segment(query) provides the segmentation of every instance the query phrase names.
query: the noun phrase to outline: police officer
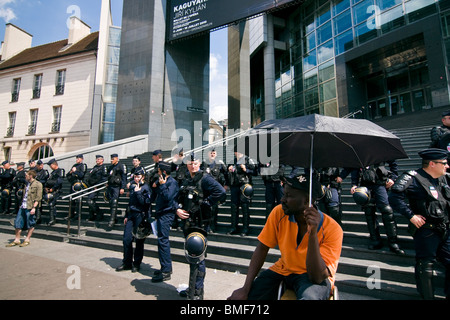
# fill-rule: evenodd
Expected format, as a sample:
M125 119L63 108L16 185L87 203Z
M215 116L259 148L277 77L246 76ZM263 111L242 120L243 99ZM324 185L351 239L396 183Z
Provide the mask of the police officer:
M144 246L145 238L135 238L133 235L133 230L137 228L143 219L148 217L148 209L147 207L150 201L151 193L150 189L146 183L144 183L144 170L136 170L134 174L134 179L129 188L130 192L129 203L128 205L129 209L126 214L124 221L123 248L123 256L122 265L116 268L116 271L132 270L132 272L136 272L140 270L140 266L144 255ZM133 251L133 239L135 242L135 248Z
M86 186L81 183L87 171L87 165L83 162L84 160L83 154L77 154L76 157L76 162L67 174L67 179L71 186L70 191L71 194L82 190ZM77 203L81 202L81 197L78 201L72 200L71 205L75 214L67 218L76 218L78 214L78 207Z
M398 175L397 164L395 161L389 161L370 166L366 168L357 169L352 172L352 180L353 186L350 193L354 193L358 185L366 187L370 190L371 200L369 204L362 207L366 220L370 237L369 249L372 250L380 249L383 245L380 237L378 221L377 222L376 212L377 208L381 212L390 250L396 254L403 255L404 251L399 246L397 242L397 229L394 217L394 212L389 202L387 189L391 188ZM390 170L385 167L388 165Z
M265 187L266 212L266 219L275 206L281 203L281 199L284 193L283 189L282 178L284 174L285 169L283 165L280 165L276 173L274 174L265 174L266 170L269 170L271 164L270 163L266 164L259 164L261 176L263 180Z
M226 166L222 160L216 160L217 153L214 147L208 152L208 158L204 160L200 168L203 171L209 174L227 190L227 185L228 185L227 181L228 177L227 170ZM219 203L213 205L211 209L212 218L211 220L210 229L206 231L214 233L217 228L217 223Z
M449 153L445 150L434 148L429 148L419 152L422 162L422 168L415 171L409 171L402 174L397 180L392 188L389 199L394 209L410 220L409 228L414 240L416 258L415 273L417 288L423 299L434 299L433 278L433 267L436 260L441 261L446 269L444 290L448 301L450 297L450 235L449 224L450 190L445 172L449 167L447 160Z
M109 201L110 205L110 220L107 226L111 228L115 225L117 216L118 200L119 196L124 194L127 182L127 169L125 164L123 164L119 161L118 154L113 153L115 154L111 154L111 164L108 168L109 175L108 180L106 192L106 197Z
M134 176L136 172L144 172L144 176L145 174L145 168L141 165L141 161L139 156L135 155L132 160L133 168L131 168L130 173L130 181L127 185L127 189L134 180Z
M27 184L26 175L24 168L25 164L24 162L20 162L16 164L17 166L17 171L12 183L14 188L15 200L15 205L14 212L17 213L19 209L22 202L23 196L23 189L26 185Z
M32 162L36 164L29 170L33 170L36 171L37 175L36 176L36 180L40 182L44 187L49 177L49 175L48 171L44 168L44 164L42 160L39 160L35 162ZM36 224L40 224L41 223L42 213L42 202L41 202L36 209Z
M6 160L2 162L2 168L0 168L0 179L1 197L1 201L0 214L11 214L10 210L11 208L11 194L13 191L13 182L16 172L11 166L10 161Z
M256 164L253 160L239 152L235 152L234 163L233 165L228 166L228 171L231 195L231 228L227 234L236 234L237 232L239 216L239 207L242 207L243 221L243 228L240 234L243 236L248 235L250 218L249 207L253 191L252 186L252 176L257 176L257 168ZM245 193L250 190L250 193Z
M183 148L175 148L174 153L173 160L171 166L171 170L174 174L174 177L180 188L186 176L190 174L189 173L186 162L184 154ZM176 229L181 232L184 227L184 223L185 221L181 219L177 216L175 216L172 226L172 228Z
M207 229L211 219L211 206L222 200L226 197L225 189L210 175L200 170L200 161L194 153L189 156L187 164L189 172L180 189L178 202L180 207L175 213L182 219L186 219L184 233L186 238L185 243L185 254L190 266L190 272L189 287L187 290L180 292L180 295L191 299L202 300L204 292L204 281L206 270L205 262Z
M87 187L92 187L102 183L106 182L108 178L108 169L104 162L104 157L101 155L96 155L96 165L90 170L88 176L83 180ZM98 192L90 192L87 197L87 203L89 210L89 214L88 221L94 221L97 217L100 222L103 218L103 215L96 201Z
M160 161L158 166L159 178L155 192L152 193L152 197L155 202L155 208L156 226L158 242L158 255L161 268L155 272L151 282L159 282L168 280L171 278L172 268L172 263L169 238L169 233L175 217L178 206L178 198L179 186L176 180L170 176L171 170L171 164L164 161Z
M447 147L450 142L450 110L449 110L442 113L441 122L442 120L442 125L440 126L433 127L430 132L431 143L430 144L430 148L438 148L443 149L448 151Z
M325 190L325 196L320 199L318 205L321 210L326 213L336 221L342 228L342 219L341 196L341 183L338 181L343 181L339 179L340 173L340 169L336 167L329 167L325 168L321 168L317 170L319 182L324 186Z
M36 160L35 159L31 159L28 161L29 169L30 170L34 170L37 164Z
M56 205L57 201L61 194L63 182L65 175L64 169L60 168L56 160L51 158L47 164L52 170L47 181L44 186L44 194L43 198L46 202L48 206L49 210L49 214L50 218L47 224L50 226L56 224L56 218L57 214Z

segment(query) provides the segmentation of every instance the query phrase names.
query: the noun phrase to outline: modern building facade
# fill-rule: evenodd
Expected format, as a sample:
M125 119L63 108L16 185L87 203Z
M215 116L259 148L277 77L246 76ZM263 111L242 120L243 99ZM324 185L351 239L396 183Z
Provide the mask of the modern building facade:
M166 0L124 0L122 24L121 49L119 68L115 130L115 140L142 134L149 134L149 150L159 149L172 150L177 143L182 143L186 150L207 143L208 137L203 135L209 128L209 34L201 35L185 40L170 43L166 41Z
M250 111L253 125L266 119L294 117L314 113L341 117L351 115L372 120L449 105L450 21L450 0L308 0L284 10L249 20L250 37L251 93Z
M70 152L109 141L111 137L107 134L112 131L108 126L112 122L110 109L114 107L115 96L114 87L117 83L118 45L121 30L111 25L110 0L102 0L102 14L100 31L92 32L89 26L76 17L71 17L68 38L48 44L32 47L32 36L14 25L7 23L0 64L0 159L7 159L16 162L45 158Z

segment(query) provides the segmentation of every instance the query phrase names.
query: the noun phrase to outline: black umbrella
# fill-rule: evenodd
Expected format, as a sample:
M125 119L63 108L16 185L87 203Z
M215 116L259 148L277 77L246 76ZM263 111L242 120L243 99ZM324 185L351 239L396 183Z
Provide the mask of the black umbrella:
M280 164L310 168L310 176L313 168L332 167L342 167L359 168L378 163L397 159L408 158L398 137L370 121L361 119L346 119L313 114L295 118L267 120L245 133L237 142L237 150L243 150L248 155L264 163L268 156L264 151L262 146L271 151L270 158L272 162L276 161Z

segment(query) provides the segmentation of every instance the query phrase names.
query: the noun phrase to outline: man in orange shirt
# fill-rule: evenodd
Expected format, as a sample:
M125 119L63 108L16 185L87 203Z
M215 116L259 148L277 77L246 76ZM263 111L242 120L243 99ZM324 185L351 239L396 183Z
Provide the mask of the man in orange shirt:
M303 174L285 178L284 195L279 205L273 209L262 231L258 237L259 242L252 256L244 286L234 291L228 299L247 299L252 300L263 299L277 299L279 284L283 281L296 292L297 299L321 300L329 298L334 281L342 246L343 232L338 223L309 204L309 178ZM278 246L281 253L280 259L268 269L262 272L257 276L263 265L269 249ZM313 181L312 188L312 201L321 197L322 193L320 185L317 181Z

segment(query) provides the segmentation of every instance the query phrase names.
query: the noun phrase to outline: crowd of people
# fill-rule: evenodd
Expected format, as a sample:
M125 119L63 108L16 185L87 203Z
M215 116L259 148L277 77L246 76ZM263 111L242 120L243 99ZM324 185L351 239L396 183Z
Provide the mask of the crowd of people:
M29 245L34 226L42 221L42 202L47 203L49 216L48 226L56 223L56 203L61 196L63 179L69 181L71 193L106 183L106 191L95 190L85 199L89 210L88 221L103 220L103 213L96 202L100 195L109 203L109 228L117 223L118 198L128 193L129 201L124 219L124 232L123 237L124 255L122 263L116 270L138 272L143 258L145 237L136 236L145 226L153 223L158 240L158 251L161 268L153 273L152 282L168 281L171 277L172 269L169 234L171 227L184 232L186 257L191 269L189 288L179 294L192 299L203 299L207 234L217 232L218 206L225 201L227 190L230 194L231 222L227 234L246 236L250 233L250 207L253 196L253 178L260 174L265 185L266 223L258 237L259 243L252 257L244 286L233 292L229 299L262 299L275 298L281 280L295 290L297 298L316 299L327 299L334 284L343 239L341 193L343 180L350 176L352 186L350 191L356 203L361 205L367 224L369 239L368 249L375 250L383 247L376 211L380 212L390 251L405 256L405 251L399 246L394 211L409 219L416 255L415 275L418 291L424 299L434 299L433 276L435 261L440 260L446 269L445 292L448 299L450 292L450 242L449 225L450 195L447 145L443 147L439 143L447 139L450 128L444 121L450 121L450 113L444 113L442 127L432 131L433 147L419 152L422 162L421 168L399 174L396 160L361 168L315 168L312 174L302 168L281 166L275 175L263 175L261 169L270 165L258 163L236 151L233 164L226 164L219 160L215 149L209 149L207 159L201 162L195 153L184 154L182 149L177 149L171 163L164 161L161 150L154 150L152 157L154 165L149 171L142 165L139 156L134 156L129 175L126 165L121 162L117 154L111 154L111 165L106 165L102 156L97 154L95 166L89 171L81 154L76 156L76 162L67 174L53 158L47 163L53 171L49 174L40 160L29 162L30 169L25 172L23 163L17 163L17 170L12 169L9 161L4 161L0 169L1 201L0 213L7 214L15 213L15 239L6 246ZM279 247L282 258L269 269L259 274L269 249ZM20 237L23 230L29 231L21 244ZM69 220L82 214L75 209ZM313 206L308 205L310 189L312 193ZM15 208L11 208L11 196L15 196Z

